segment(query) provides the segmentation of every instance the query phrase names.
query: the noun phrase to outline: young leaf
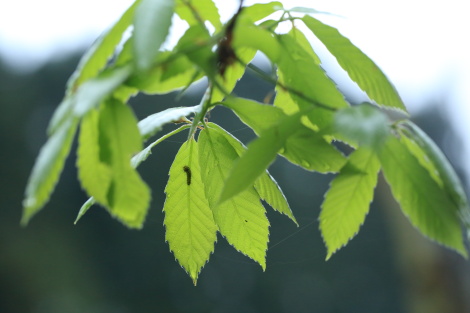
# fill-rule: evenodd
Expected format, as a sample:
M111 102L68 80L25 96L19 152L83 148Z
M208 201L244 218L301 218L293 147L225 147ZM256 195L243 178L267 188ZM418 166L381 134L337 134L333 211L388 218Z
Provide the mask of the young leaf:
M282 149L280 154L293 163L301 166L307 169L324 173L333 172L337 172L344 164L346 160L343 155L325 140L322 135L302 125L296 125L295 131L282 143L278 143ZM253 129L257 134L261 134L263 130L276 126L281 120L286 118L286 115L278 108L270 105L266 105L250 100L239 98L230 98L222 103L236 112L242 121Z
M106 102L100 114L99 127L100 158L102 162L108 164L112 170L113 178L107 193L107 204L103 203L111 214L127 226L133 228L141 228L147 212L150 200L150 192L148 187L142 180L136 171L131 166L131 156L142 149L142 140L137 125L137 121L130 108L116 100L111 100Z
M287 216L298 225L296 220L282 191L277 183L267 170L254 182L254 187L261 199L265 201L275 210ZM239 157L246 151L246 147L240 141L218 125L213 123L206 124L210 127L212 132L216 132L220 135L224 137L237 153Z
M69 153L77 126L77 120L70 117L67 121L63 122L60 126L49 138L45 145L42 147L36 160L31 174L29 178L25 193L25 198L23 201L23 212L21 224L26 225L29 221L45 204L49 199L63 169L65 161Z
M186 21L190 26L209 21L214 27L217 32L222 28L222 24L220 20L220 16L217 8L212 0L177 0L175 9L176 13L181 19Z
M166 233L165 238L179 263L185 269L192 279L195 285L202 267L209 259L210 255L214 250L214 244L216 240L217 227L214 221L211 209L204 193L204 185L201 178L198 155L198 146L194 139L190 139L190 141L183 144L177 154L169 172L169 180L165 189L166 197L163 211L165 212L164 224L166 228Z
M100 141L99 124L100 114L98 110L93 109L82 120L80 128L79 143L77 154L78 155L77 160L78 176L82 186L88 194L93 196L96 200L104 205L108 204L107 194L112 180L112 174L110 166L101 160Z
M170 108L160 112L151 115L145 118L138 123L139 131L144 140L145 140L152 136L162 128L166 124L173 122L179 122L187 116L191 114L195 114L199 112L202 106L198 105L197 106L187 107L178 107ZM186 119L188 122L190 121Z
M404 213L410 220L413 225L419 229L422 233L435 241L455 250L467 258L467 252L464 246L460 224L457 214L458 208L456 204L451 201L445 190L441 189L438 184L434 181L425 168L420 165L418 161L401 141L391 135L380 151L379 156L384 175L391 188L393 195L400 205Z
M109 70L102 73L97 77L86 82L80 86L75 96L75 101L73 109L74 116L82 117L90 110L96 107L119 86L128 78L132 70L130 66L126 66L119 68Z
M389 121L386 115L369 105L365 104L358 105L360 106L346 108L336 112L334 118L334 129L340 134L341 138L345 138L352 141L353 144L357 143L377 149L386 141L390 132L389 125L388 127Z
M256 180L268 167L275 159L276 155L284 146L287 139L291 136L301 127L300 120L301 114L300 113L290 116L283 119L277 124L260 132L259 137L248 144L248 149L234 165L226 181L219 199L220 204L238 194L253 185Z
M347 107L348 105L340 91L336 87L333 81L328 78L322 68L317 64L315 59L299 45L293 37L288 34L278 36L278 38L283 50L281 57L278 63L279 71L282 72L285 85L287 86L293 100L297 102L302 110L312 105L334 109Z
M253 23L263 19L276 12L280 10L283 10L283 6L281 2L277 1L273 1L268 3L257 3L243 8L241 15L245 17L250 19Z
M362 51L352 44L350 40L341 35L335 28L324 24L318 20L310 16L306 15L302 19L305 24L326 47L329 51L337 60L340 65L348 74L353 81L374 101L379 105L390 108L398 109L406 113L406 109L396 90L385 75L371 59L365 55Z
M374 189L377 183L377 175L380 168L380 164L378 158L372 150L366 147L362 147L350 154L348 161L331 183L330 188L325 195L319 220L321 233L328 250L326 259L328 260L335 252L343 246L357 234L361 225L363 224L373 197Z
M428 169L429 173L439 185L442 188L447 192L449 197L458 208L458 213L469 232L470 226L470 209L467 197L461 182L458 176L445 156L433 141L416 125L410 121L403 121L398 124L400 130L403 135L402 139L413 154L419 160L421 165ZM410 143L413 143L414 149L410 149Z
M160 48L168 35L175 6L174 0L142 0L136 9L134 20L133 40L136 66L139 71L144 72L150 69L154 63Z
M240 23L240 20L236 25L233 34L232 48L237 49L245 47L249 48L263 52L271 61L271 62L276 63L279 59L281 55L281 47L275 37L268 31L253 24Z
M242 192L223 203L219 203L218 199L233 163L238 157L237 153L225 139L216 132L207 127L199 134L199 159L201 170L201 177L204 184L206 197L213 212L215 221L221 234L226 238L228 242L238 250L252 259L259 263L264 270L266 266L265 260L269 233L269 223L266 217L264 208L259 200L259 196L253 187L247 188Z
M101 36L85 54L82 58L76 70L71 77L67 85L67 89L68 93L75 91L77 87L86 81L97 76L100 71L104 68L114 53L118 44L121 42L123 34L129 27L131 25L134 18L134 14L136 7L141 4L141 0L136 0L108 32Z

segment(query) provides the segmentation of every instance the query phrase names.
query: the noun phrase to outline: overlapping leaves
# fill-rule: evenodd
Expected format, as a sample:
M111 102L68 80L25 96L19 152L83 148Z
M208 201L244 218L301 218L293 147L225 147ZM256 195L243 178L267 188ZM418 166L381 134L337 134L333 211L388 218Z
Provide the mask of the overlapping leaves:
M377 106L407 112L400 97L385 75L368 57L335 29L308 15L297 18L295 14L315 14L315 10L303 8L286 9L277 1L245 7L226 25L222 25L217 8L211 0L136 0L113 27L100 38L83 58L69 82L66 96L52 117L48 130L49 139L41 150L26 188L22 223L26 224L46 203L58 180L79 125L80 127L77 167L81 184L90 197L80 211L77 221L95 202L128 227L141 228L149 207L150 191L134 168L147 159L157 144L182 130L190 129L189 137L176 155L165 190L167 197L164 205L166 236L170 249L194 282L213 251L218 231L235 248L265 268L269 233L269 224L261 200L297 223L282 191L267 169L278 155L307 170L338 174L332 181L321 208L320 229L328 251L327 259L357 234L369 210L377 180L377 174L381 169L405 215L426 236L467 256L460 226L470 229L470 211L464 190L455 172L435 144L415 125L408 121L393 122L375 106L367 104L351 107L335 84L322 69L320 60L304 35L296 26L300 19L337 60L339 64ZM163 94L187 87L204 76L208 78L209 86L199 105L161 110L138 122L126 102L135 93ZM276 94L273 105L230 95L248 67L273 84ZM246 146L219 126L205 120L206 112L221 104L234 112L258 137ZM162 47L175 14L190 26L173 49L163 51ZM249 65L257 52L264 53L274 66L271 74ZM187 123L162 136L144 149L142 144L171 123ZM276 26L286 21L294 27L284 35L276 33ZM346 153L338 149L335 140L345 142L354 152ZM119 50L124 33L131 28L133 33ZM276 12L284 12L279 20L265 20ZM194 114L193 122L187 118Z

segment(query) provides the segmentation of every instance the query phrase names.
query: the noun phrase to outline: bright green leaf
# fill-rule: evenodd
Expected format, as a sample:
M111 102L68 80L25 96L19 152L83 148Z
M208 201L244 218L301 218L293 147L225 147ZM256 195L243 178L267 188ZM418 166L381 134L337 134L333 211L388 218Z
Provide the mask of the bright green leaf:
M75 116L82 117L90 110L96 107L108 96L128 78L131 72L131 67L127 66L119 68L113 69L102 73L97 77L86 82L80 86L75 96L73 111Z
M220 20L220 16L218 10L216 6L212 0L177 0L175 9L176 13L181 19L186 21L190 25L195 25L202 22L209 21L214 27L217 32L222 28L222 24Z
M282 191L277 183L267 170L254 182L254 187L262 200L266 201L273 209L287 216L298 225L296 220ZM210 127L212 132L216 132L225 138L230 145L234 148L238 156L241 156L247 149L240 141L218 125L213 123L206 124Z
M369 209L370 204L373 198L374 189L377 183L378 172L380 169L380 164L377 157L373 151L367 148L362 147L350 154L348 162L341 170L337 177L331 182L330 188L325 195L320 216L320 228L323 239L328 249L327 260L339 249L344 246L358 233L359 229L364 222Z
M352 44L350 40L341 35L335 28L324 24L318 20L310 16L306 15L302 19L305 24L326 47L329 51L337 60L340 65L348 74L353 81L368 95L371 100L384 107L392 108L401 110L402 112L406 112L406 108L396 90L385 75L371 59L365 55L362 51Z
M141 228L146 216L150 201L150 192L148 187L142 180L136 171L131 166L131 156L142 149L142 140L137 125L137 121L130 108L116 100L106 102L100 114L99 126L100 159L103 163L109 164L113 175L113 179L108 190L106 207L111 215L115 217L127 226L133 228Z
M77 216L74 222L74 224L78 224L77 223L85 214L96 202L97 201L93 198L95 197L90 197L81 207Z
M152 136L162 128L166 124L173 122L180 122L183 120L190 121L186 119L186 116L200 112L201 107L199 104L198 106L186 107L178 107L170 108L160 112L151 115L145 118L138 123L139 130L144 140L145 140Z
M235 50L244 47L249 48L263 52L271 61L275 63L280 57L281 53L281 48L278 42L271 32L261 28L254 25L249 25L242 23L237 23L234 30L233 37L232 46Z
M139 71L144 72L150 69L155 62L156 58L159 53L160 48L167 36L170 28L175 5L174 0L142 0L136 9L134 20L133 40L135 57L134 60Z
M447 192L449 197L458 208L458 214L465 225L470 236L470 210L467 197L461 182L457 174L443 153L433 141L416 125L410 121L403 121L398 124L400 130L403 135L402 139L413 154L419 160L421 165L426 168L437 183Z
M283 119L277 124L260 132L259 137L248 144L248 149L234 165L228 177L218 202L222 203L253 185L256 180L268 167L275 159L276 155L284 146L287 139L291 136L301 127L300 120L300 113Z
M104 205L108 204L107 196L110 185L112 181L112 174L110 166L100 159L100 145L99 122L100 114L98 110L91 110L83 119L80 127L79 144L77 152L77 160L78 176L82 186L88 194L93 196L96 200Z
M256 22L263 19L276 12L283 9L283 6L281 2L277 1L271 1L273 2L265 3L257 3L250 6L244 7L241 14L245 16L251 20L252 22Z
M177 154L169 172L169 180L165 189L166 197L164 208L165 215L164 224L166 228L166 233L165 238L179 263L185 269L192 279L195 285L202 267L209 259L210 255L214 250L214 244L216 240L217 227L214 221L211 209L204 193L204 184L201 178L198 155L198 146L194 139L190 139L190 141L183 144Z
M132 23L136 7L141 4L141 0L136 0L114 25L111 29L98 39L82 58L76 70L69 80L67 88L68 92L74 92L76 88L86 81L97 76L100 71L106 66L109 60L113 55L117 46L121 41L124 33Z
M221 192L228 174L232 168L234 161L238 158L238 154L225 139L225 138L209 128L205 128L199 135L199 159L201 170L201 176L204 183L206 197L214 214L214 219L218 227L220 232L227 240L227 241L239 251L257 262L265 269L266 265L265 261L269 231L269 223L266 217L264 208L259 199L258 194L253 187L247 188L242 192L223 203L218 203L219 196Z
M23 201L23 212L21 224L26 225L29 221L45 204L49 199L63 169L65 161L69 153L77 126L77 121L70 117L67 121L63 122L57 130L51 135L46 143L41 149L33 167L32 172L29 178L25 193L25 198Z
M391 135L381 150L379 156L385 178L390 186L394 196L400 205L405 215L410 219L411 223L425 235L438 242L457 251L461 254L466 257L467 253L463 244L462 233L458 215L458 207L448 196L445 190L441 189L437 183L431 177L426 169L419 164L419 162L407 148L407 146Z
M386 115L370 105L362 104L361 105L340 110L334 114L334 129L340 134L341 138L345 138L351 140L353 144L357 143L378 149L387 139L390 132L389 121Z

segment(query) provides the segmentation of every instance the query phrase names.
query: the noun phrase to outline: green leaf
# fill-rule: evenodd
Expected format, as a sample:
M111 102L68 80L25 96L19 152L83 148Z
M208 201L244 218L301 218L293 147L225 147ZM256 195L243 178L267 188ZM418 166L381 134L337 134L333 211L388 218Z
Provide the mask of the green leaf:
M377 175L380 168L380 163L377 157L373 151L367 148L362 147L350 154L348 161L331 183L330 188L327 192L323 203L319 220L321 233L328 250L327 256L327 260L339 249L347 244L358 232L360 227L364 222L369 209L370 204L373 198L374 189L377 183Z
M458 214L470 235L470 210L468 200L460 179L451 165L443 153L433 141L416 125L410 121L403 121L398 124L400 132L405 136L400 137L410 151L419 161L422 166L426 168L433 179L438 183L440 187L446 191L449 197L458 208Z
M109 60L113 55L118 45L121 41L124 33L132 23L136 7L141 4L141 0L136 0L114 25L113 27L97 40L82 58L76 70L69 80L67 88L68 93L73 92L84 82L97 76L100 71L106 66Z
M106 163L101 160L99 124L100 114L98 110L91 110L83 119L81 123L79 139L79 144L77 152L77 160L78 176L82 186L88 194L93 196L97 201L105 205L108 204L107 196L110 185L112 181L112 176L111 167Z
M159 53L159 49L167 37L170 28L175 5L174 0L142 0L136 9L134 20L133 40L136 66L139 71L144 72L150 69L155 62L156 58Z
M52 117L49 123L47 131L48 135L51 136L62 124L64 122L70 119L70 117L72 114L74 103L74 97L70 96L66 96L59 105L54 112Z
M217 88L214 89L211 99L213 103L221 101L226 97L225 92L229 93L232 92L236 85L236 84L242 77L245 73L246 68L244 64L249 64L252 60L256 54L256 50L244 48L240 48L235 51L235 53L238 58L242 63L238 62L233 63L228 65L225 70L224 75L220 80L220 85L225 89L221 91Z
M265 201L275 210L288 216L294 223L298 224L281 189L277 183L267 170L254 182L254 185L253 185L261 199ZM240 141L218 125L213 123L206 124L210 127L212 132L216 132L220 135L224 137L237 153L239 157L248 149Z
M253 24L237 23L234 30L233 35L232 47L235 49L243 48L244 47L249 48L263 52L273 63L276 63L279 59L281 55L281 47L276 39L273 34L266 30Z
M318 20L308 15L302 18L304 23L325 46L329 51L337 60L340 65L348 74L353 81L368 95L371 100L384 107L398 109L406 114L406 109L401 99L396 90L385 75L371 59L365 55L362 51L352 44L350 40L341 35L335 28L324 24Z
M221 192L228 174L232 167L234 161L238 158L238 154L225 139L216 132L207 127L199 134L199 159L201 170L201 175L205 190L206 197L213 212L215 221L221 234L226 238L228 242L238 250L252 259L259 263L264 270L266 266L265 258L266 254L269 231L269 223L266 217L264 208L259 199L258 194L253 187L247 188L242 192L223 203L218 203L219 196Z
M116 100L111 100L106 102L100 114L99 127L100 160L110 166L113 175L113 179L107 192L107 202L103 203L111 215L115 217L127 226L133 228L141 228L145 219L150 201L150 192L148 187L142 180L136 171L131 166L131 156L142 149L142 140L137 125L137 121L130 108Z
M222 24L220 20L220 16L218 10L216 6L212 0L177 0L175 9L176 13L181 19L186 21L190 26L198 24L202 22L209 21L214 27L217 32L222 28Z
M277 1L271 1L273 2L265 3L257 3L250 6L244 7L241 14L245 16L251 20L252 22L256 22L263 19L276 12L280 10L283 10L283 6L281 2Z
M362 104L358 106L346 108L336 112L334 118L334 129L340 134L341 138L345 138L352 141L353 144L358 143L362 145L368 146L378 150L387 139L390 132L389 121L386 115L368 104Z
M70 118L64 122L60 126L49 138L45 145L42 147L36 160L31 174L28 181L23 202L23 212L21 224L26 225L33 216L47 203L63 169L65 161L70 151L77 126L77 120Z
M144 140L145 140L152 136L157 132L162 129L163 125L173 122L178 122L185 121L190 122L185 117L189 115L198 113L201 109L201 105L189 107L178 107L170 108L160 112L151 115L145 118L138 123L140 133Z
M121 68L111 69L102 73L97 77L89 80L80 86L75 96L75 101L73 109L74 116L82 117L90 110L96 107L108 96L128 78L131 73L131 66L126 66Z
M279 153L293 163L301 166L307 169L324 173L337 172L344 164L346 160L343 155L323 138L323 135L304 126L300 122L294 129L293 133L283 142L276 145L283 149ZM259 135L269 128L271 132L276 132L275 128L280 122L287 117L280 109L274 106L262 104L251 100L240 98L230 98L225 101L222 104L232 109L242 121L253 129Z
M395 198L399 203L405 215L410 219L411 223L425 235L439 243L455 250L467 258L467 252L464 247L459 218L456 213L458 208L447 195L446 191L440 188L438 184L434 181L427 170L419 164L419 162L407 148L407 146L391 135L388 140L380 151L379 156L384 175L391 188L393 194Z
M166 228L166 233L165 238L179 263L185 269L192 279L195 285L202 267L209 259L210 255L214 250L214 244L217 238L216 236L217 228L208 201L205 197L203 180L202 182L201 177L198 155L198 146L194 139L190 139L190 141L183 144L177 154L169 172L169 180L165 189L166 197L163 211L165 212L164 224Z
M322 173L333 173L338 172L345 163L346 159L343 154L328 142L326 140L323 135L308 128L302 125L300 125L298 129L287 139L283 148L280 154L291 162L300 166L308 170L315 171Z
M219 203L226 201L253 185L256 180L268 167L275 159L276 155L284 146L287 139L296 131L301 127L300 120L300 113L287 117L281 120L278 124L264 130L260 133L259 137L248 144L248 149L234 165L225 183L225 185L220 196Z
M333 81L328 78L322 68L316 62L312 55L305 51L303 47L297 43L295 39L288 34L278 36L283 51L279 61L277 62L279 70L282 72L284 83L290 93L293 100L296 101L301 109L314 105L334 109L347 107L348 105L340 91L336 87Z
M136 168L150 156L152 148L164 140L178 133L183 130L190 128L189 124L180 127L161 137L149 145L144 149L138 153L134 155L131 159L131 164L132 168ZM96 203L95 197L90 197L82 206L80 209L74 224L76 224L83 215L89 210L92 205Z
M176 58L174 53L167 51L163 51L158 55L157 60L158 66L153 67L143 75L136 75L130 78L127 83L131 86L138 88L141 91L148 94L165 94L188 86L202 77L202 73L198 73L197 69L185 55L178 55Z

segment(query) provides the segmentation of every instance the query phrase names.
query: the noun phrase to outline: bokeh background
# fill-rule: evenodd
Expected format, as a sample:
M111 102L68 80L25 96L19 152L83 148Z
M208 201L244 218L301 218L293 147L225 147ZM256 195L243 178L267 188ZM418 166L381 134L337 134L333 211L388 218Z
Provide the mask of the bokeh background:
M138 169L153 191L153 201L144 229L140 231L128 230L99 207L93 207L77 225L72 225L78 210L87 198L77 182L74 149L68 160L59 184L46 208L25 229L19 226L24 188L38 151L46 139L45 131L49 118L63 96L66 81L76 66L80 56L98 34L118 16L131 1L109 2L105 5L84 1L79 4L54 4L49 1L24 1L22 7L7 1L0 3L0 313L73 313L196 312L226 313L285 312L362 312L459 313L470 312L470 265L462 257L429 241L419 234L402 215L381 178L371 210L358 236L325 263L326 252L318 229L318 216L321 202L332 176L307 172L279 158L269 169L284 191L300 224L299 228L286 218L267 208L271 229L266 272L249 259L238 253L220 237L210 261L203 270L196 288L175 260L164 240L163 213L164 192L169 166L185 135L173 137L157 146L150 159ZM346 18L325 16L324 20L337 27L377 62L394 82L409 108L415 121L440 145L461 176L467 190L469 167L467 150L470 142L468 105L470 97L466 97L468 63L463 57L468 49L462 43L466 25L455 0L435 5L418 0L404 5L405 1L395 1L393 5L376 4L362 0L354 3L339 1L320 1L316 8L337 13ZM176 93L161 97L139 96L131 101L138 118L175 105ZM216 109L210 118L246 143L255 135L225 109ZM247 74L234 92L262 101L273 87ZM331 60L325 57L325 66L352 102L361 102L363 97ZM203 89L194 88L178 101L176 105L192 105L197 104ZM227 1L221 13L228 18L236 6L236 1ZM82 26L70 32L64 31L73 20L75 15ZM304 1L290 1L290 5L314 5ZM45 36L53 33L59 28L64 35ZM22 29L31 39L22 39ZM52 21L54 28L45 27Z

